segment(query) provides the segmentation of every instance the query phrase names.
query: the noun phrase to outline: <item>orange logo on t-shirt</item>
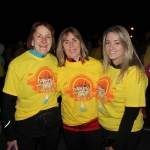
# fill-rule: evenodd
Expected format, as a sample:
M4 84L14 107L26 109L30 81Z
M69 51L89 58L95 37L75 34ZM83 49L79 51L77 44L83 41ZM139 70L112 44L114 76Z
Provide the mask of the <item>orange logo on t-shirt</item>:
M98 86L97 99L101 101L103 103L109 103L110 102L110 98L114 98L114 96L112 92L110 91L111 79L108 77L105 77L101 78L98 82Z
M51 69L46 66L41 68L40 68L35 75L34 78L33 78L29 81L28 82L29 85L33 86L33 90L34 90L40 93L48 93L53 92L56 88L56 77L54 73Z
M88 77L84 75L78 75L74 77L71 81L69 87L65 92L65 93L69 94L70 97L75 99L77 101L84 101L91 100L94 95L96 91L96 88L94 88L92 80Z

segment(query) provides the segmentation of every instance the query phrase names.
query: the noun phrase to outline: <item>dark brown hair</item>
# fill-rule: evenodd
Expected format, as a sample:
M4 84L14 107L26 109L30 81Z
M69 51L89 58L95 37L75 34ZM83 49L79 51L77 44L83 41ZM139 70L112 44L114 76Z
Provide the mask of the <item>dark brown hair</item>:
M27 42L27 49L32 49L33 48L32 43L34 33L35 33L38 26L44 26L49 30L51 31L52 41L52 45L51 50L55 50L54 49L56 45L55 44L55 39L54 35L55 33L54 29L49 23L41 21L37 21L39 22L35 22L32 27L29 34Z

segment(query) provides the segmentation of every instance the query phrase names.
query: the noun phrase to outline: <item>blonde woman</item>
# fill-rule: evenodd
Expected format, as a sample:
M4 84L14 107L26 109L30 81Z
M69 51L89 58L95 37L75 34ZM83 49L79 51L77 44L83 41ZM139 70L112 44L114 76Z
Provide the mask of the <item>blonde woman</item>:
M99 119L100 124L104 130L105 148L107 150L133 150L135 147L140 136L143 125L143 115L141 109L143 107L145 107L145 93L148 82L148 80L141 62L137 55L130 38L128 31L122 26L117 25L109 28L104 31L103 38L103 54L104 58L103 63L104 71L98 83L99 90L97 96L97 103Z

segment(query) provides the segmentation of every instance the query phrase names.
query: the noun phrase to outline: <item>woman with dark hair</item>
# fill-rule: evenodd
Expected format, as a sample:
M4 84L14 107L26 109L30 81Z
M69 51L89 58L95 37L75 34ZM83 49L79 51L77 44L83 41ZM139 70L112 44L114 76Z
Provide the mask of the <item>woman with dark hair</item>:
M57 79L56 79L58 63L56 57L50 54L49 51L53 49L55 46L54 29L49 23L45 22L36 22L31 29L27 42L27 48L30 49L14 59L10 62L6 76L5 82L3 90L4 94L3 102L2 117L4 129L7 139L7 150L9 150L14 146L16 150L36 150L38 144L41 150L49 150L47 149L55 150L57 142L59 135L59 130L62 122L58 105L56 94L55 92L56 90Z

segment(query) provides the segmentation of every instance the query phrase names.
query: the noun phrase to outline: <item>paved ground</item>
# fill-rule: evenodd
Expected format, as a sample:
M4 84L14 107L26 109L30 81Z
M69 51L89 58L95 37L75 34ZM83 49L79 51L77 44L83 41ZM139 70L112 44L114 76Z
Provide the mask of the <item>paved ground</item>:
M143 130L142 133L142 135L139 141L135 150L150 150L150 131L147 131ZM60 135L58 145L56 150L67 150L66 144L64 140L63 134L61 132ZM6 150L6 140L3 130L1 134L0 132L0 150Z

